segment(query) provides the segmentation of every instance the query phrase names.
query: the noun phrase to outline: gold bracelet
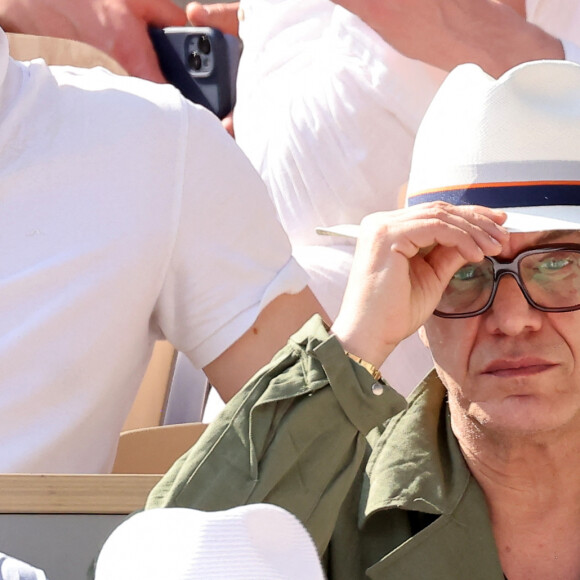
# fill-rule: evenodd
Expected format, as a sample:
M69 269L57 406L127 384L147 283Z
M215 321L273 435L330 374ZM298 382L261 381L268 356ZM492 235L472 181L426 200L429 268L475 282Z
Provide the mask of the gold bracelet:
M346 357L347 356L365 368L372 376L375 381L383 381L382 375L379 369L370 363L364 360L358 356L351 353L345 350Z

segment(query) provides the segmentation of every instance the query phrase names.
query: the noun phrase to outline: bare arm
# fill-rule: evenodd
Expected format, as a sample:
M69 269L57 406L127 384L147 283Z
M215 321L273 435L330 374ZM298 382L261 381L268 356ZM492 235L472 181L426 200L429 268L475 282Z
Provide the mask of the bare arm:
M527 61L541 59L564 59L564 52L560 41L525 20L523 3L516 0L497 1L491 0L333 0L338 4L358 15L373 28L392 46L405 55L428 63L448 71L461 63L474 62L493 76L497 76L516 65Z
M186 21L185 13L170 0L37 0L33 3L25 2L21 0L0 0L0 24L5 31L64 38L81 41L101 49L115 59L129 74L160 82L164 81L152 46L149 40L147 29L149 25L161 27L167 26L184 25Z
M273 355L285 345L291 335L295 332L315 313L320 313L328 320L322 308L310 290L307 288L298 294L284 294L279 296L266 306L250 329L216 359L204 368L206 375L225 401L229 401L255 373L272 359Z

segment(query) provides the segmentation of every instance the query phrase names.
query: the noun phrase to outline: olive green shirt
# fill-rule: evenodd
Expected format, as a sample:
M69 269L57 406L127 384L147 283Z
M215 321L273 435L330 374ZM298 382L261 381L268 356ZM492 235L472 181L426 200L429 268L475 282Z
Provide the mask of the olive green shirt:
M151 493L146 508L177 506L220 511L241 504L264 502L280 505L298 516L312 535L330 580L396 579L407 580L503 580L484 495L468 470L450 427L444 387L433 372L410 396L406 411L404 399L388 386L375 383L369 372L346 356L338 340L330 336L317 316L294 335L285 348L235 396L194 447L179 460Z

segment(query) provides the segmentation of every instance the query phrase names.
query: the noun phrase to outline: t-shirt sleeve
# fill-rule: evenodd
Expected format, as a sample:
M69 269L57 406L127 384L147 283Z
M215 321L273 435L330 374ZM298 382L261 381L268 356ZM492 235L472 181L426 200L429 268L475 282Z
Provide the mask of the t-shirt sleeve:
M300 292L306 285L306 275L291 256L291 247L260 178L240 149L214 116L195 106L187 106L187 126L185 130L181 198L174 245L156 311L158 324L163 334L177 349L187 353L196 366L203 367L216 358L250 327L263 307L280 294Z
M329 543L340 508L363 464L367 450L366 433L405 407L404 399L388 386L377 387L372 377L363 367L346 357L338 340L328 334L320 318L316 315L290 340L287 346L234 397L219 416L211 423L198 443L176 463L151 493L146 507L189 507L205 510L220 510L243 504L263 502L276 504L295 514L306 525L321 555Z

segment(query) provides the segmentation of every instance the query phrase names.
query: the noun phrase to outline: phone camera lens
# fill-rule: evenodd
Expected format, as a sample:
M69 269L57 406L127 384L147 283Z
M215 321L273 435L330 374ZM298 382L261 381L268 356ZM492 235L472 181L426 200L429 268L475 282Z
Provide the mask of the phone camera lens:
M189 54L188 59L188 63L190 68L196 71L199 71L202 67L202 59L200 55L196 52L193 52Z
M199 37L198 44L198 48L201 53L205 55L209 54L211 50L211 45L208 36L204 35L203 35Z

